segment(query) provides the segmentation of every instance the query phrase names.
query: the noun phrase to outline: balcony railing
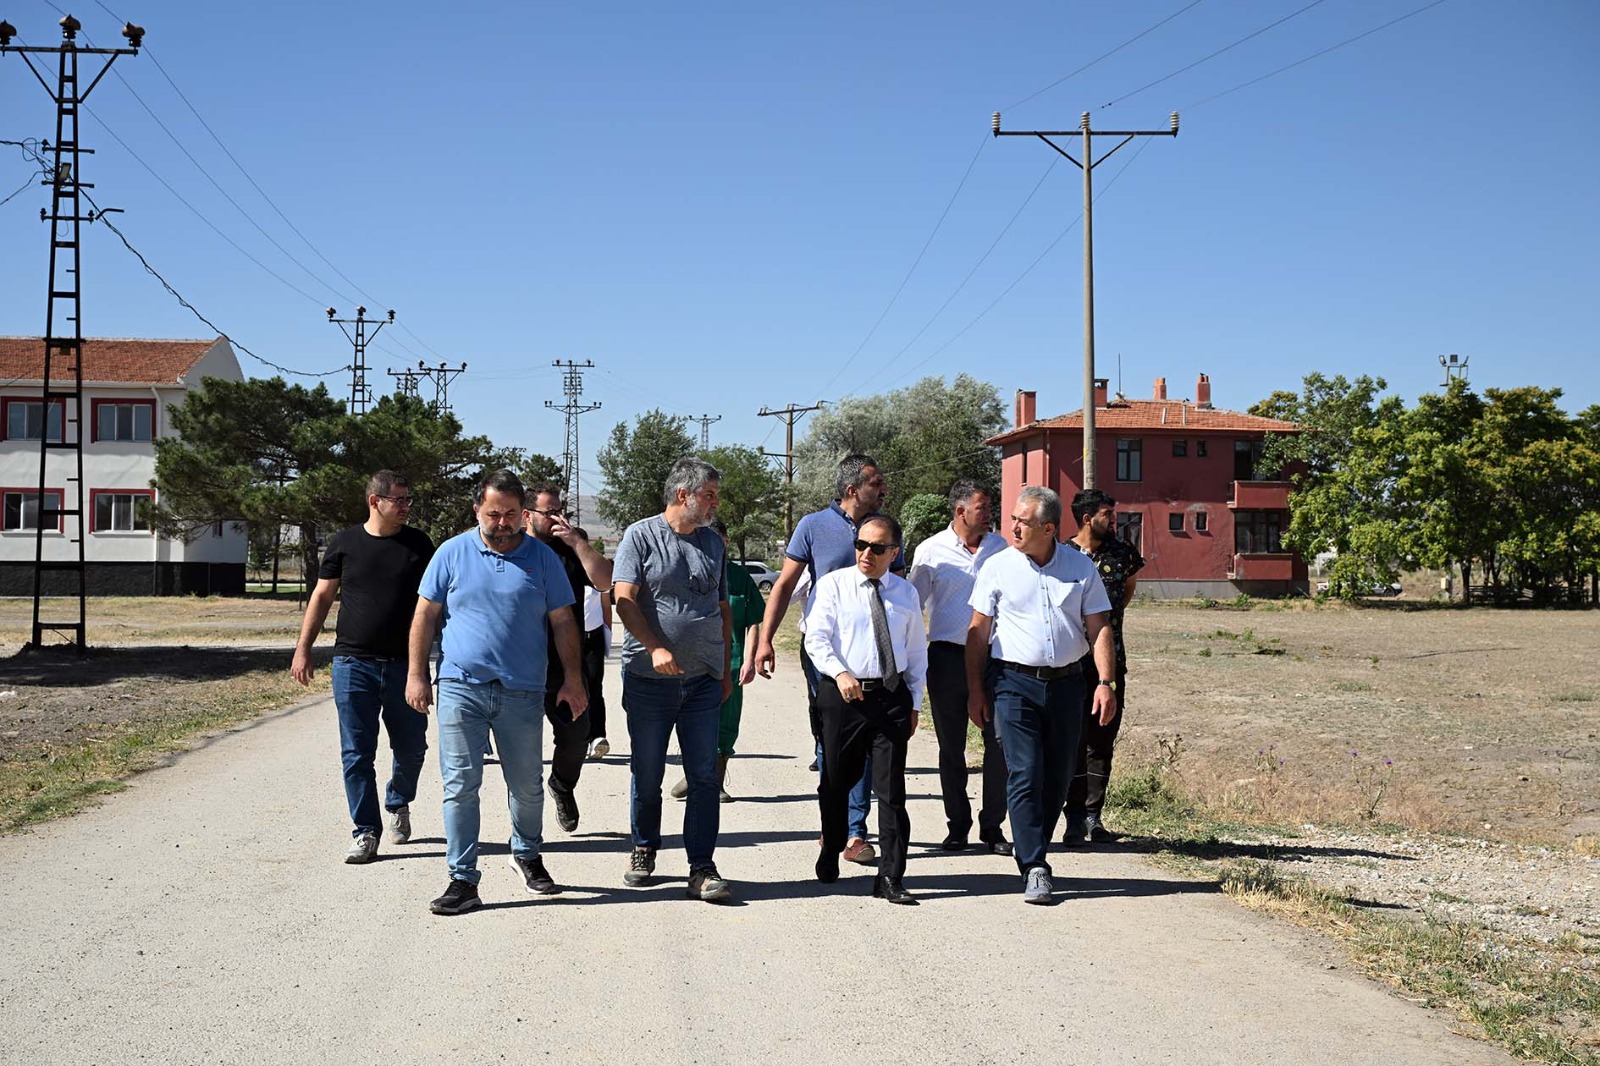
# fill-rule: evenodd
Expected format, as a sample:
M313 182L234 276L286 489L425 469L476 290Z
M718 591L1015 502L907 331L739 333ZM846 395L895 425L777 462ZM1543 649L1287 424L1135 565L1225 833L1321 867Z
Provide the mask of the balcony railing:
M1233 497L1229 507L1236 510L1288 510L1288 495L1294 486L1287 481L1268 481L1238 480L1233 482Z
M1269 581L1279 581L1286 582L1294 580L1296 555L1288 552L1278 553L1253 552L1234 554L1230 578L1234 580Z

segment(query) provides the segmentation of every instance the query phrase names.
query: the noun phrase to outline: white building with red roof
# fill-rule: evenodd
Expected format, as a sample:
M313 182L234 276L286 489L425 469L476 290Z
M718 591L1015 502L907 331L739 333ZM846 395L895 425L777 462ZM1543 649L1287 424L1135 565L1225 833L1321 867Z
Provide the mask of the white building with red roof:
M44 343L40 337L0 337L0 595L31 595L39 513L39 464L42 436L58 442L83 439L86 587L90 594L243 593L248 541L242 524L220 523L188 541L154 534L140 502L154 500L155 439L173 434L168 407L177 405L207 377L241 381L243 374L231 345L223 336L208 340L85 339L83 346L83 426L73 425L66 400L55 400L47 412L41 399ZM75 505L75 451L51 448L46 469L46 508ZM75 560L76 522L64 518L45 530L46 559Z

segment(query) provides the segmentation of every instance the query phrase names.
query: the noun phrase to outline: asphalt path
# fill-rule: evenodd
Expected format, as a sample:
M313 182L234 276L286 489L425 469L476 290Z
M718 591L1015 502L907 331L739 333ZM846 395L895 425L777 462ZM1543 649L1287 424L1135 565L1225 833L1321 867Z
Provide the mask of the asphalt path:
M668 798L657 884L638 890L621 885L627 859L628 745L613 661L610 680L612 756L584 769L579 831L562 833L547 802L545 859L562 892L530 897L507 864L504 787L496 767L486 771L482 910L454 918L431 916L426 903L446 886L437 763L430 753L409 845L385 846L373 865L344 865L348 833L331 699L319 698L215 738L87 813L0 840L0 883L10 907L0 932L0 1061L7 1064L544 1062L771 1063L1507 1063L1504 1054L1452 1031L1449 1017L1412 1005L1348 969L1334 946L1242 910L1213 889L1110 851L1056 857L1058 905L1027 907L1010 858L937 851L945 831L931 734L914 737L909 781L913 844L906 883L921 905L900 908L869 897L872 870L847 864L837 885L815 883L817 813L803 695L795 668L750 688L716 859L738 902L721 906L685 899L680 804Z

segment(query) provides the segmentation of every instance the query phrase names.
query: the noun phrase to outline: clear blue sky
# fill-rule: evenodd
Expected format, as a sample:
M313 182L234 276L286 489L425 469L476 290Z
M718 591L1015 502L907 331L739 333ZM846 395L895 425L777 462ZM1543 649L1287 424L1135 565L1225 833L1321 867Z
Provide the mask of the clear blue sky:
M1206 371L1219 406L1240 408L1312 371L1382 374L1407 401L1439 382L1438 353L1465 354L1477 386L1559 385L1571 411L1600 400L1594 308L1600 288L1599 5L1587 0L1451 0L1239 92L1207 99L1423 6L1428 0L1229 0L1060 3L426 5L403 2L208 4L104 0L108 8L147 27L148 54L121 61L90 98L85 176L126 234L175 287L224 330L277 363L321 371L347 364L351 350L321 308L395 308L407 329L388 327L369 351L373 380L420 357L469 363L451 396L470 431L559 456L562 422L542 404L561 395L552 359L590 359L582 468L605 431L649 406L723 416L712 441L758 444L776 427L757 408L869 393L964 369L1010 393L1037 388L1042 415L1081 405L1081 176L1040 142L987 136L991 111L1002 109L1006 128L1075 128L1084 109L1101 128L1165 128L1170 110L1183 111L1182 135L1131 144L1096 171L1097 317L1101 372L1138 397L1162 374L1179 397ZM85 328L89 335L183 337L206 333L100 226L87 231ZM43 329L46 242L37 187L0 206L0 334ZM53 108L17 55L0 57L0 139L52 136ZM0 10L30 44L54 44L58 11L44 0L6 0ZM372 299L363 298L285 225L195 119L152 55L283 214ZM305 293L294 292L223 241L110 136L108 126L216 227ZM231 206L134 98L133 91L260 226L328 284L308 275ZM114 43L120 22L94 0L73 7L96 44ZM30 171L17 148L0 148L0 198L24 184ZM1284 23L1143 92L1133 92L1290 14ZM1045 92L1041 89L1181 10L1162 27Z

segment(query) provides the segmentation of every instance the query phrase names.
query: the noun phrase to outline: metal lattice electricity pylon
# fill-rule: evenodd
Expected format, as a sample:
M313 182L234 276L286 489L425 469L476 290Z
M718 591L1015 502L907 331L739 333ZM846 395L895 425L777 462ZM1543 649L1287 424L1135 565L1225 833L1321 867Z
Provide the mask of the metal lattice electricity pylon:
M464 373L468 365L463 361L459 367L451 367L442 360L437 367L431 367L419 360L417 375L419 381L425 378L434 385L435 396L432 406L436 413L444 414L451 411L448 393L451 379Z
M343 319L335 317L338 311L331 307L327 309L328 321L338 325L354 346L354 356L351 368L352 373L350 413L356 415L364 415L371 400L371 392L366 380L366 362L365 355L367 344L387 324L395 321L395 313L392 309L388 311L386 320L369 320L365 318L366 307L357 307L356 319Z
M129 22L121 30L130 47L122 49L80 48L76 39L82 23L69 14L59 21L64 39L58 46L11 46L17 30L0 20L0 53L17 52L56 104L55 142L45 147L53 163L43 182L52 190L51 208L40 217L50 223L49 279L38 426L40 445L39 474L35 516L35 555L31 647L42 647L45 631L69 635L68 645L86 649L86 534L89 528L84 505L83 347L80 230L82 221L94 221L94 212L84 215L82 191L94 187L81 181L81 156L94 153L79 144L79 114L84 102L120 55L137 55L145 30ZM43 618L44 573L65 573L68 585L75 584L77 612L75 621ZM72 473L64 478L72 487L55 490L55 507L47 494L52 451L71 452ZM47 526L60 529L67 543L76 546L71 558L46 560L44 532ZM80 87L80 58L83 54L108 57L85 89ZM29 55L56 55L58 72L53 87ZM27 524L27 502L23 499L23 526ZM52 428L52 413L61 411Z
M702 452L709 450L709 429L710 425L722 420L722 416L700 415L702 416L690 416L689 420L698 423L700 427L700 447Z
M567 509L572 524L579 524L581 516L579 458L579 416L600 409L602 405L598 402L586 405L581 403L583 388L582 370L595 367L591 359L579 363L569 360L556 360L551 365L563 371L563 387L565 402L559 405L552 401L545 401L546 408L561 411L565 417L565 442L563 452L563 468L567 477Z

